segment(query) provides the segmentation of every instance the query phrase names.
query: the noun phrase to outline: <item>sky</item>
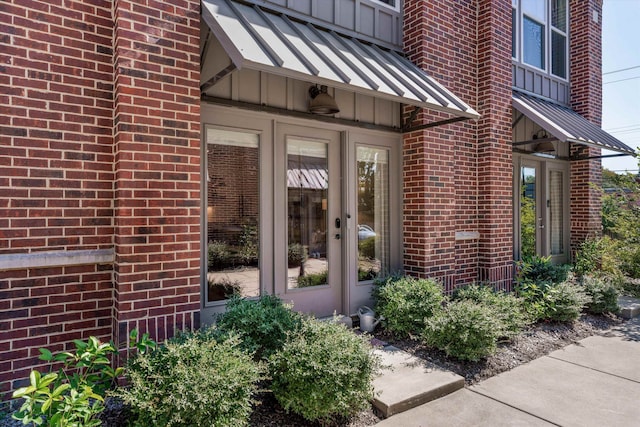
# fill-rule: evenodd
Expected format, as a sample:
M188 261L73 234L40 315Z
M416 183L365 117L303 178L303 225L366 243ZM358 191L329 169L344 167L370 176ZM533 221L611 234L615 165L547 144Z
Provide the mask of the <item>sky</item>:
M602 21L603 31L602 37L603 41L603 107L602 128L629 146L637 149L640 145L640 0L604 0ZM629 156L606 159L602 159L603 167L621 173L626 171L638 173L638 159ZM603 155L615 153L603 151Z

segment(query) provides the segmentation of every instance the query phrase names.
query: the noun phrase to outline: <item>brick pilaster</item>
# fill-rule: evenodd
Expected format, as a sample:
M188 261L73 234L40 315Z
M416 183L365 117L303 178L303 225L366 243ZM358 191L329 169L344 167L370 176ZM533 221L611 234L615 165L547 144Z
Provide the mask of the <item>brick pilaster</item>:
M513 256L512 155L511 138L511 82L511 6L509 2L498 0L479 0L478 7L478 111L482 116L478 124L478 174L479 196L478 200L480 237L479 257L480 263L480 279L489 280L503 287L510 287Z
M199 0L165 2L152 0L142 3L131 0L118 0L114 2L115 126L115 242L116 260L114 269L115 295L114 338L122 346L127 340L128 331L133 328L150 332L155 339L162 340L178 329L193 327L199 323L200 295L200 243L199 38Z
M570 95L571 107L577 112L600 127L602 112L602 47L601 43L602 27L602 0L570 0L570 71L571 91ZM570 207L571 229L571 250L573 255L581 242L590 236L601 235L601 197L599 192L593 185L601 185L601 159L588 160L571 162L571 200ZM602 150L583 146L573 146L571 150L572 156L599 156Z

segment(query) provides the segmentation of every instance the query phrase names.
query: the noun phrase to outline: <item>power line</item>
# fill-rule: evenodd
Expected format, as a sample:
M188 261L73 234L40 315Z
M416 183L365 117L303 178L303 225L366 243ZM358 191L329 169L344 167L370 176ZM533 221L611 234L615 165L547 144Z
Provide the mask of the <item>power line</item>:
M640 65L636 65L638 66L633 66L628 68L620 69L615 70L607 72L603 72L602 75L605 75L617 73L634 69L640 68Z
M640 79L640 76L635 76L637 77L632 77L624 79L616 80L602 83L604 84L602 85L613 83L628 81L629 80Z

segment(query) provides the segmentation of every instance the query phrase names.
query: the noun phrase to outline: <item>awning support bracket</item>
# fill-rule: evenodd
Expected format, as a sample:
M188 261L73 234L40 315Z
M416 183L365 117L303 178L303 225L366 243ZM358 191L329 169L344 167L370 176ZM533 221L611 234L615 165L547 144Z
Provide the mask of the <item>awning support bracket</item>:
M631 154L610 154L612 155L591 156L583 156L573 157L568 160L573 161L591 160L594 159L613 158L618 157L628 156Z
M226 67L221 70L217 73L211 78L200 86L201 95L207 90L213 86L219 81L225 77L232 72L236 70L236 66L233 62Z
M402 130L403 133L407 133L416 131L444 125L472 119L469 117L453 117L453 118L432 122L408 128L404 127Z

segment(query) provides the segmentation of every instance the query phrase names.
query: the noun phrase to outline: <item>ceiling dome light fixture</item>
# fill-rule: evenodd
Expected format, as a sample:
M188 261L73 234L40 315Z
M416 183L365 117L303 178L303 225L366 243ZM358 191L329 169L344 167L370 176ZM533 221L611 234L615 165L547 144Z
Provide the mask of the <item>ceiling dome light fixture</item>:
M328 94L326 85L322 85L319 87L316 85L309 88L309 94L312 99L309 105L309 112L316 114L336 114L340 111L333 97Z

